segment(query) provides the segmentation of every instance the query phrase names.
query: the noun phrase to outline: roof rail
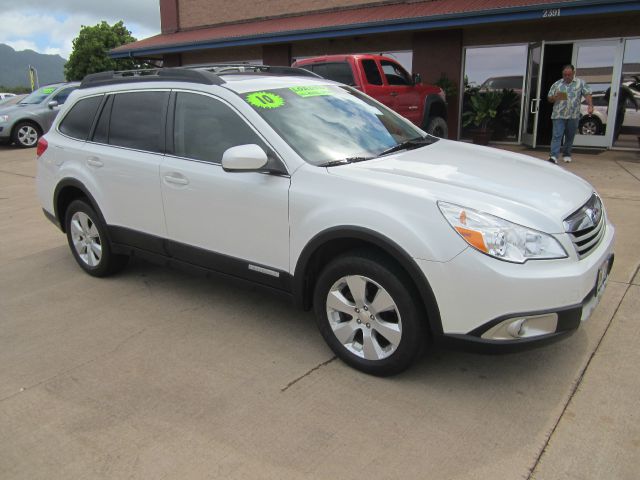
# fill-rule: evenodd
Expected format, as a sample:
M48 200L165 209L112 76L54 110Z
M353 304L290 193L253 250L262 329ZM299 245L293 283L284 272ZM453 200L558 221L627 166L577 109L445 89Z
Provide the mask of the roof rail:
M321 76L306 69L294 67L278 66L261 65L242 63L222 63L218 64L202 65L188 66L184 68L191 68L197 71L208 71L219 75L236 74L266 74L292 76L308 76L318 78L322 78Z
M226 82L213 72L205 70L198 70L181 68L166 68L146 69L119 71L110 71L102 72L86 75L82 81L79 88L87 88L99 86L126 83L135 83L145 81L173 81L197 83L209 85L220 85Z

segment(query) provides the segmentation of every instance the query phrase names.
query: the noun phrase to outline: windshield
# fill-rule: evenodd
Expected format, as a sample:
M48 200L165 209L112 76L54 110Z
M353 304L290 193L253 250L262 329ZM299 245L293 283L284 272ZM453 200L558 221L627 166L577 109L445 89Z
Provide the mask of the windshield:
M307 86L276 89L242 94L243 99L256 110L283 139L306 161L314 165L322 165L336 161L354 159L359 161L377 156L397 145L418 138L424 138L426 134L388 109L374 102L363 94L347 87L324 85Z
M43 87L33 92L26 97L20 101L20 104L38 104L43 101L57 89L57 87L47 86L48 87Z

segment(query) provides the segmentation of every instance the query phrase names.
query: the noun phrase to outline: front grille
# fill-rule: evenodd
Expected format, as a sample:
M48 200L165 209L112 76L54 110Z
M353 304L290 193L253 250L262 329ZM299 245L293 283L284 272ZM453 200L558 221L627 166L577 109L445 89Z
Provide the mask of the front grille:
M573 243L579 258L582 259L591 253L597 246L603 237L606 229L605 216L600 198L594 193L588 201L579 209L566 218L564 222L565 228Z

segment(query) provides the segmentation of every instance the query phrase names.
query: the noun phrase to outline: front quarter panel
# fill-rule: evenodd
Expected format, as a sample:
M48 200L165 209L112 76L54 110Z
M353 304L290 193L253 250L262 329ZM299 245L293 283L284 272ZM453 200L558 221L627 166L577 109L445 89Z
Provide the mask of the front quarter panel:
M293 177L290 195L291 251L291 266L295 266L305 246L317 235L327 230L343 227L347 230L351 227L364 229L375 232L380 237L389 239L411 257L430 261L447 262L467 248L467 244L448 226L435 203L392 188L386 188L383 182L364 183L329 174L325 168L308 165L299 169Z

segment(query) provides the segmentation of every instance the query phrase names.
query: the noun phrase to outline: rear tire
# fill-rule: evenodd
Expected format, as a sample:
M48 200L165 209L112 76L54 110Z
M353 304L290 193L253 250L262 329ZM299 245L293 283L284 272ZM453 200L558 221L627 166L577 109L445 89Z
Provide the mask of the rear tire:
M76 261L83 270L90 275L97 277L104 277L115 273L123 269L126 265L128 260L127 256L113 254L107 235L105 226L93 208L83 199L72 201L67 209L65 217L65 225L69 247Z
M375 252L363 251L354 251L337 258L328 264L318 278L314 292L314 310L318 327L325 340L336 355L349 365L365 373L381 376L394 375L407 369L418 357L426 344L426 318L414 287L406 273L392 262Z

